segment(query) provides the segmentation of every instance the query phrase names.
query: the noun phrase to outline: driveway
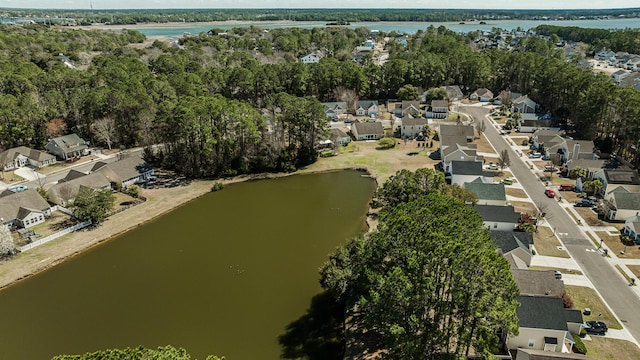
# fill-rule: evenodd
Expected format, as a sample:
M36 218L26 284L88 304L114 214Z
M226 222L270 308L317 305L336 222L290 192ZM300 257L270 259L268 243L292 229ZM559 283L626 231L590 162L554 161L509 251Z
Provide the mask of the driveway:
M545 187L524 162L525 157L520 157L507 143L504 137L499 135L498 130L486 118L489 112L487 108L461 106L460 111L468 114L477 121L487 121L485 135L498 154L503 150L507 150L511 161L510 170L540 210L547 213L545 219L555 231L560 241L565 248L594 286L596 290L622 323L636 340L640 340L640 298L631 290L626 281L606 257L597 252L594 245L555 199L547 198L544 194Z
M35 181L39 179L39 178L43 180L44 180L46 176L39 173L32 169L28 167L22 167L15 170L14 173L23 178L24 178L29 181Z

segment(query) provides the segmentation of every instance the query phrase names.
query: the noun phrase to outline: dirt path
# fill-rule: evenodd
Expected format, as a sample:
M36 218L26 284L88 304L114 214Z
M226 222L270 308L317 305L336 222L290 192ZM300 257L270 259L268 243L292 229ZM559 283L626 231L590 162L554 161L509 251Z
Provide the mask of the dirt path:
M170 188L152 189L140 189L140 194L148 198L147 202L136 206L112 216L98 227L72 233L54 241L20 254L0 264L0 289L15 282L49 268L107 240L152 220L210 191L214 181L194 181L187 185ZM431 149L418 148L416 143L402 143L394 149L386 150L376 150L377 143L358 142L355 146L351 146L338 156L322 159L297 173L309 173L352 168L361 168L366 170L381 183L400 169L415 170L422 167L433 168L434 161L427 156ZM267 175L244 176L224 181L228 183L244 181L249 179L278 177L292 174L265 174ZM371 222L370 227L375 228L375 222ZM438 144L434 143L434 149Z

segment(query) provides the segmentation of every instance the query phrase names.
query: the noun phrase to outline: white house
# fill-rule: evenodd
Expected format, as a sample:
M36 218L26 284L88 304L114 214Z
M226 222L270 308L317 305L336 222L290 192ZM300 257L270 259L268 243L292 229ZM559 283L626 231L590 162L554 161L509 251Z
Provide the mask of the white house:
M384 135L384 129L382 123L378 122L355 122L351 124L351 131L354 136L357 140L376 140L381 139Z
M26 228L36 225L45 221L45 219L51 216L51 209L49 204L35 189L30 189L0 197L0 223L7 225L12 225L17 227Z
M76 134L70 134L52 139L45 145L45 149L50 153L56 155L59 159L66 160L83 156L88 155L88 143Z
M630 218L640 216L640 192L631 192L624 187L626 186L619 186L605 195L604 198L607 202L610 208L606 215L606 219L613 221L624 221Z
M633 239L638 244L640 244L640 217L636 216L634 216L625 220L625 226L623 230L623 234L627 235Z
M300 58L300 62L307 64L308 63L317 63L322 59L322 55L320 53L316 52L314 52Z
M493 173L482 171L483 162L479 161L466 161L452 160L448 171L451 173L451 184L456 184L463 187L465 183L472 182L479 178L484 182L493 182Z
M475 91L470 95L469 99L472 100L483 102L488 102L494 97L493 93L489 90L485 88L480 88Z
M38 168L50 165L55 163L56 159L54 155L41 151L22 146L18 147L12 148L0 153L0 165L5 171L9 171L15 169L29 165Z
M406 117L402 119L401 134L401 138L407 138L416 137L419 133L423 132L425 128L428 128L428 120L424 118L418 118Z
M508 231L512 231L515 229L520 217L520 213L516 212L515 211L513 206L481 205L475 205L473 208L480 214L483 219L484 225L491 230Z
M378 112L378 105L376 101L368 100L362 100L357 102L356 107L356 111L355 115L358 116L370 116L374 115L375 116Z
M634 170L605 169L601 169L594 174L594 179L600 180L604 184L599 194L608 194L618 187L623 186L630 192L640 192L640 180L638 172Z
M339 129L331 129L330 136L331 141L335 144L338 144L342 146L346 146L351 140L350 136L341 130Z
M427 118L442 119L446 119L448 116L448 112L449 110L448 105L449 105L447 100L432 100L430 105L427 110L426 114Z
M523 95L512 101L512 108L513 112L525 113L529 113L531 114L535 113L536 108L537 104L526 95Z

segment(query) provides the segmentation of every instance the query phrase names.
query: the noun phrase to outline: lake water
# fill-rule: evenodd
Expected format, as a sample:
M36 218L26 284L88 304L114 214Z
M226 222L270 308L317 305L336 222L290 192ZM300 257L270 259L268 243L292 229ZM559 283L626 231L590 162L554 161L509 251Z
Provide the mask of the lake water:
M202 360L209 354L226 356L230 360L278 359L281 351L277 338L289 324L305 313L312 297L321 291L318 281L318 269L337 245L363 231L369 202L376 183L355 170L320 174L297 176L231 185L218 192L208 194L152 222L0 292L0 307L3 311L0 323L0 359L40 360L64 353L78 354L101 349L144 346L153 348L166 345L185 348L194 358Z
M457 22L353 22L347 28L365 27L386 32L396 31L412 34L418 31L427 29L431 24L435 27L444 26L453 31L464 33L477 30L484 30L489 31L493 28L501 28L507 30L513 30L519 27L526 30L542 24L548 24L560 26L574 26L586 28L600 28L609 29L640 28L640 18L625 18L623 19L584 20L549 21L539 20L485 20L486 24L482 24L478 21L461 24ZM200 24L194 25L184 24L174 27L142 28L137 30L148 36L167 36L176 38L181 36L185 33L197 34L216 28L226 30L236 27L248 27L253 25L268 29L293 27L310 28L326 26L326 22L296 22L290 21L271 22L218 22L204 25Z

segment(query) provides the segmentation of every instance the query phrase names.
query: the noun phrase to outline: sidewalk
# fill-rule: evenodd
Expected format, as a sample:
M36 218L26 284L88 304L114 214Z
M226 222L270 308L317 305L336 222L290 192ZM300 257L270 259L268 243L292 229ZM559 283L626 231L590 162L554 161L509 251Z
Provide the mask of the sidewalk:
M562 258L550 256L536 255L532 257L531 266L537 266L554 268L558 268L570 270L581 270L579 266L573 258Z

